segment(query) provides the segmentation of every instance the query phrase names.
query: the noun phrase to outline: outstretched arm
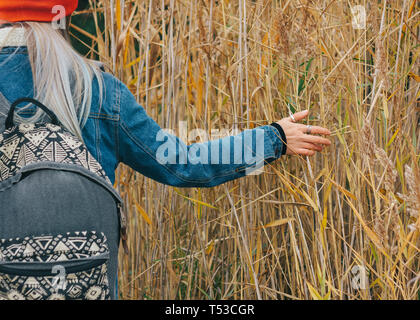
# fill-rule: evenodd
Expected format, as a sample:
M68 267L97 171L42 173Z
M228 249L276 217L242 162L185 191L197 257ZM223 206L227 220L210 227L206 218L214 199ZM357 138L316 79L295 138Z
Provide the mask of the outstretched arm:
M120 117L118 129L119 155L121 161L146 176L165 184L182 187L212 187L244 176L248 174L255 174L265 164L281 157L286 151L290 154L295 148L298 153L302 150L319 150L320 147L314 144L326 142L321 140L313 140L313 142L300 142L302 138L297 131L301 130L301 125L285 120L278 122L279 126L267 125L251 130L246 130L236 136L229 136L221 139L187 145L180 139L164 130L152 119L147 115L145 111L137 102L129 90L124 85L122 89ZM286 148L281 134L282 126L290 147Z

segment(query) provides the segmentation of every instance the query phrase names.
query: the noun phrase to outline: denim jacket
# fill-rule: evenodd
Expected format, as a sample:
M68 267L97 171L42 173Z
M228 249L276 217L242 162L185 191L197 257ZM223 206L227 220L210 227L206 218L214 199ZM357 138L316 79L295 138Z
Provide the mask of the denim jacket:
M101 105L99 101L99 87L96 78L93 83L93 95L91 109L86 125L82 129L83 139L88 149L101 165L113 183L115 179L115 170L120 162L125 164L144 175L164 184L181 187L211 187L243 176L263 164L279 158L285 151L278 129L268 124L252 130L246 130L235 136L230 136L215 140L187 145L177 137L164 131L153 119L149 117L142 106L137 103L135 97L125 85L109 73L103 72L104 88ZM3 47L0 52L0 91L11 102L21 97L33 97L33 80L26 47Z

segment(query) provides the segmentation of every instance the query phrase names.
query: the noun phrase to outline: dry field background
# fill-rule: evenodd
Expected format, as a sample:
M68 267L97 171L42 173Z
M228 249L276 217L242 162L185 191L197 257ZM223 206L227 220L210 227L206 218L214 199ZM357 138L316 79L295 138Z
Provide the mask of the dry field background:
M126 202L129 225L129 254L120 254L119 295L121 299L420 299L420 139L419 84L420 78L419 9L417 0L362 1L304 0L140 0L98 0L74 16L75 21L84 16L86 24L73 25L72 32L88 57L100 59L111 72L127 84L140 103L161 126L176 130L180 121L187 121L189 129L253 128L287 116L292 112L310 108L310 117L304 122L328 127L332 132L332 145L313 157L285 157L265 167L265 174L243 178L214 188L174 188L154 182L124 166L119 166L117 184ZM362 22L350 8L362 5L366 13L366 28L357 29L352 22Z

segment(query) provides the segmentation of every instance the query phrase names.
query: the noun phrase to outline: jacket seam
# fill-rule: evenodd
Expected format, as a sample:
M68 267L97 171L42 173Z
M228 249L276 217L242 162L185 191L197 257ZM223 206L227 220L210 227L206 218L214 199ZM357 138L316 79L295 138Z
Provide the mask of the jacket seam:
M120 113L121 107L121 97L122 95L121 88L122 87L118 86L118 90L115 91L119 92L115 95L119 98L117 99L116 99L114 107L115 105L117 109L118 110L116 110L118 118L118 122L116 122L114 127L115 133L115 148L117 163L117 167L121 160L120 156L119 137L119 123L121 120Z
M96 119L96 140L95 138L96 142L97 162L102 163L102 156L100 148L100 126L99 119Z
M119 119L119 115L111 115L103 113L91 112L88 117L95 119L102 119L107 120L118 121Z

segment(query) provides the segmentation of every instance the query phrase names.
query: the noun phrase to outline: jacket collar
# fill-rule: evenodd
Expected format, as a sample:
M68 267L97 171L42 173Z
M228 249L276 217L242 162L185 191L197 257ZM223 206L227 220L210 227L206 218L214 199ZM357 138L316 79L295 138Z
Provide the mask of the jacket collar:
M27 41L26 43L25 29L22 27L12 27L8 26L0 28L0 47L15 47L26 46Z

